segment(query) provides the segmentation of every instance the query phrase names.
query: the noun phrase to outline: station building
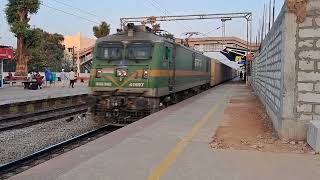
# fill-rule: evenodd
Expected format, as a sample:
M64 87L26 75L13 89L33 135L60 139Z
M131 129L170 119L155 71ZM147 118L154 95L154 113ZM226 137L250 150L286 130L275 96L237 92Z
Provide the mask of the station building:
M63 44L65 47L65 58L70 60L71 65L78 68L76 68L77 72L80 72L80 56L81 52L85 51L90 48L94 46L96 39L97 38L91 38L82 36L80 32L79 32L74 35L68 35L64 36L64 40Z

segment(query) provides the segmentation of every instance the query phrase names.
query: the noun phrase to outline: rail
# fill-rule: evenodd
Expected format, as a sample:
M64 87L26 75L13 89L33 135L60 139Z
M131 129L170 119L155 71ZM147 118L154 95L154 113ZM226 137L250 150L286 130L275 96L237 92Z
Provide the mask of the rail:
M8 130L17 129L30 126L32 125L50 121L78 114L85 113L87 110L87 105L77 105L75 106L67 107L56 109L52 109L44 111L26 114L14 116L9 117L0 119L0 132Z
M95 137L102 134L104 135L112 132L120 128L119 126L106 125L98 129L93 130L72 138L68 140L53 145L41 150L29 155L8 163L0 166L0 179L5 178L7 178L6 174L10 173L10 176L16 173L12 172L18 169L18 168L25 167L25 166L32 167L38 164L40 163L31 164L33 163L40 159L44 159L46 160L51 159L47 157L59 151L63 150L67 147L71 145L75 144L79 145L77 147L82 145L81 142L86 140L87 141L90 137L90 141L95 139L91 137ZM65 152L59 152L62 154ZM18 170L19 173L22 170ZM74 146L72 149L75 148Z

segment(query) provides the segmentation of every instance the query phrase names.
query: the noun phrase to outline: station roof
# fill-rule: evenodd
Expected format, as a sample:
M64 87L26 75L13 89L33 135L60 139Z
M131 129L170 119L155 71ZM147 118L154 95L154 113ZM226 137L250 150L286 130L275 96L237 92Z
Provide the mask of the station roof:
M231 61L236 61L237 57L241 57L241 60L246 60L246 56L248 51L246 50L248 49L238 48L231 47L227 47L225 48L221 51L219 51Z

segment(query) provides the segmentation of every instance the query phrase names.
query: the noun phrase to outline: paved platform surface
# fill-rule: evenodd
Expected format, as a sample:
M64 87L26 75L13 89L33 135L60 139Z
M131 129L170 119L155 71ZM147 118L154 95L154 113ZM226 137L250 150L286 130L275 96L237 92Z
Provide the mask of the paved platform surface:
M91 91L88 87L88 83L76 83L74 88L62 87L61 83L59 82L58 82L54 85L46 85L42 88L44 89L34 90L30 90L24 89L22 85L18 85L10 86L6 85L4 88L0 89L0 105L13 103L18 102L22 102L35 100L39 100L43 99L60 97L76 95L85 94L87 94Z
M253 180L287 179L294 180L306 179L311 180L318 180L320 176L320 160L318 156L293 154L284 154L247 151L211 150L208 144L224 113L225 108L231 96L240 95L244 92L237 91L236 84L229 83L217 87L150 116L119 130L41 164L11 178L11 180L41 180L45 179L72 180L128 180L160 180Z

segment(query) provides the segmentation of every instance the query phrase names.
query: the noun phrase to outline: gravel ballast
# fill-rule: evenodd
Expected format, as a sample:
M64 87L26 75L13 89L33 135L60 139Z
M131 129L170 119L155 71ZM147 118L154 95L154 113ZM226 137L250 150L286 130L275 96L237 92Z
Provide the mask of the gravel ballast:
M68 122L66 118L61 119L40 124L20 129L5 131L0 133L0 165L7 163L31 154L42 149L47 147L69 139L76 136L97 128L100 126L88 118L84 118L79 116L75 116L76 118L72 121Z

